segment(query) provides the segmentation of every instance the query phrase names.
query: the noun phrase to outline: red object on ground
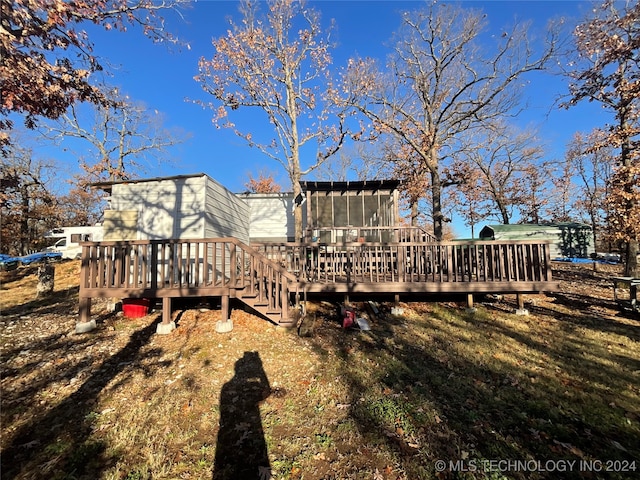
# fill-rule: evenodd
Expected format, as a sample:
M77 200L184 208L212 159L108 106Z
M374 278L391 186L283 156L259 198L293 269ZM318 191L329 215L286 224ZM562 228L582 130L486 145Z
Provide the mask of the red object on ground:
M344 313L342 327L346 329L352 327L355 322L356 318L356 314L355 310L349 307L344 308Z
M128 299L124 299L122 307L124 315L129 318L138 318L146 316L149 312L150 304L150 300L145 298L130 298Z

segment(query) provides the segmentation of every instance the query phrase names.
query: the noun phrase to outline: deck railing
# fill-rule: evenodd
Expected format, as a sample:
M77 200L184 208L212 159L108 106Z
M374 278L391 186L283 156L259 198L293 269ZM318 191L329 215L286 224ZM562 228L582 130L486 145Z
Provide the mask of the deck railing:
M82 244L80 296L85 298L110 296L119 297L161 297L230 295L235 296L235 291L241 290L240 295L254 298L271 311L286 314L291 285L297 281L294 276L252 248L233 238L217 238L213 239L129 241L108 241Z
M398 227L386 226L363 226L359 227L349 226L347 227L311 227L307 229L305 236L308 242L334 243L339 244L353 242L433 242L436 241L434 236L421 227L397 226Z
M354 242L337 245L320 243L310 244L287 243L273 244L253 244L255 248L271 260L281 265L300 280L324 283L349 282L365 283L396 282L402 283L423 282L451 283L458 282L551 282L549 243L533 241L506 242L486 241L471 242L442 242L438 243L404 242L386 243Z
M235 296L273 320L285 324L290 323L289 310L294 294L297 302L300 292L454 292L471 294L482 292L533 292L555 287L551 278L549 243L533 241L506 242L490 241L458 242L345 242L340 244L306 243L255 244L250 247L233 238L185 240L109 241L82 244L80 291L80 323L87 322L90 316L91 298L105 297L134 298L163 298L163 323L170 323L171 297L222 297L223 311L228 314L229 299Z

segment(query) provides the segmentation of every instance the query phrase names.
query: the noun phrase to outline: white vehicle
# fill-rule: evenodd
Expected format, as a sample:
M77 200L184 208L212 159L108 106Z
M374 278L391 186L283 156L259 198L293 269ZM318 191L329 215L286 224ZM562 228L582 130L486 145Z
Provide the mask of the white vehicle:
M56 228L47 232L44 237L48 238L57 239L57 241L46 249L48 251L54 251L62 253L62 257L71 259L80 258L81 250L80 242L91 241L101 241L103 238L103 228L101 224L93 226L81 226Z

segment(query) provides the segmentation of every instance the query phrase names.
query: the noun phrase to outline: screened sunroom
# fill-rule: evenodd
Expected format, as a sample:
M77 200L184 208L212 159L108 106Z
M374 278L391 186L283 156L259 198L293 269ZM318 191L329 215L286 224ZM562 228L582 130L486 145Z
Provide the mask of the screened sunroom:
M399 180L373 180L371 181L335 182L320 182L312 181L300 183L306 196L307 219L306 240L324 243L371 242L382 242L397 241L399 216L398 207L398 192Z

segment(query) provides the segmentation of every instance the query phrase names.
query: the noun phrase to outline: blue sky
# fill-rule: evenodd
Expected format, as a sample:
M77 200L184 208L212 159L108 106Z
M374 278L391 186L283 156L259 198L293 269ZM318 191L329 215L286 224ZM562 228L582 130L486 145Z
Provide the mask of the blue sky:
M284 186L287 182L278 164L244 143L230 131L212 127L211 112L185 99L208 99L193 77L198 73L198 61L201 56L212 57L214 52L210 41L225 34L230 16L239 21L238 1L205 0L196 3L181 12L183 19L174 14L166 15L167 29L189 44L191 49L156 45L134 30L123 33L92 28L88 30L97 54L110 62L113 77L108 81L135 100L142 102L150 109L164 113L166 126L179 128L191 134L189 141L171 150L172 163L151 166L143 176L159 176L205 172L233 191L242 191L248 174L263 171L275 173ZM331 38L338 43L333 52L335 67L343 65L349 57L356 55L377 57L383 60L388 50L385 46L399 25L399 11L424 6L423 1L356 0L350 1L310 1L309 5L321 11L324 25L334 18L337 29ZM547 74L538 74L531 78L524 92L530 107L518 122L536 126L548 148L547 158L557 158L563 155L565 146L576 131L587 131L604 122L599 107L587 104L568 111L552 108L554 100L560 93L566 92L566 83L560 78ZM565 16L571 25L583 17L592 4L585 1L461 1L461 5L484 10L491 28L498 31L515 18L533 21L532 30L541 36L549 18ZM463 227L457 226L457 234L463 235ZM263 124L255 120L255 128L262 128ZM64 158L64 152L58 151L55 155ZM70 167L74 160L67 157Z

